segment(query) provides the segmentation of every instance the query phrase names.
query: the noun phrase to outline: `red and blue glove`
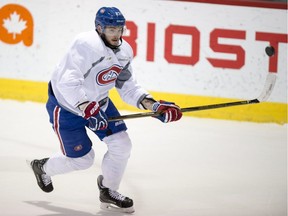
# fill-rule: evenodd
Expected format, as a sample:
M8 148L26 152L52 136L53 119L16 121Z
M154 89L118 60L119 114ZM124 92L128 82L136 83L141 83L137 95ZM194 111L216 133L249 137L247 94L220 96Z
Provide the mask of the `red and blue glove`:
M103 130L107 128L108 126L108 118L104 111L101 110L99 105L97 102L93 101L92 102L88 102L80 105L81 106L78 106L81 111L82 109L83 114L83 118L87 119L89 122L89 128L94 131L99 130Z
M154 117L165 123L171 122L179 120L182 116L182 113L179 107L180 106L175 105L175 103L161 100L156 102L152 105L152 110L157 113L159 113L159 115Z

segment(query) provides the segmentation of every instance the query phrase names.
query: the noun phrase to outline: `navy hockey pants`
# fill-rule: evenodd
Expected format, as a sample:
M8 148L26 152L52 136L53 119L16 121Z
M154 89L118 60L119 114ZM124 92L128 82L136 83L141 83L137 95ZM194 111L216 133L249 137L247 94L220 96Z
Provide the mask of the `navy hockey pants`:
M88 153L91 149L92 143L88 135L86 129L86 125L88 129L88 120L87 120L80 116L78 116L66 110L59 105L56 99L50 85L49 88L49 97L46 106L52 126L60 142L60 146L63 153L65 155L73 158L80 157ZM105 137L121 131L126 131L127 129L126 124L122 121L113 121L109 123L107 129L103 130L93 131L98 137L101 141ZM108 117L119 116L120 114L115 106L109 98L108 102L108 106L105 112Z

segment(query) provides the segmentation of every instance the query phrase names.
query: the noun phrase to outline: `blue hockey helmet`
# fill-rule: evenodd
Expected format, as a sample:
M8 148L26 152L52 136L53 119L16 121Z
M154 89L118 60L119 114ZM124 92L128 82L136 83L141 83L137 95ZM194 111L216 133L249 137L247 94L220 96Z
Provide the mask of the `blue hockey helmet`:
M95 22L95 26L96 28L99 24L104 30L106 26L125 26L125 19L124 17L118 8L114 7L101 7L96 14Z

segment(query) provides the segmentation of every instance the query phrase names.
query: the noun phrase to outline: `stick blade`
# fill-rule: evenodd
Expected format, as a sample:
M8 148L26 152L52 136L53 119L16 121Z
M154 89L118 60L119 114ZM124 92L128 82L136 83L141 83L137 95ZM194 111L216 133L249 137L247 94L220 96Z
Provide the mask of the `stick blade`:
M276 79L277 77L275 73L269 73L267 76L266 81L264 85L264 87L260 95L257 99L260 103L261 102L266 101L270 96L272 92L276 82Z

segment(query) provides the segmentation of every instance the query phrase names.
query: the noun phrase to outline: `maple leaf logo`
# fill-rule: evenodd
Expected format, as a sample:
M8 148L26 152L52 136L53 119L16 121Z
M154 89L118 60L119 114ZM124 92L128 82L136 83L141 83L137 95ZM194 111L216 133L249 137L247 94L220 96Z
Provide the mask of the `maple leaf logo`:
M23 30L27 28L25 20L20 19L20 15L16 13L16 11L9 15L11 16L8 18L3 20L4 22L3 27L7 30L9 34L13 34L13 38L15 41L16 37L16 34L21 34Z

